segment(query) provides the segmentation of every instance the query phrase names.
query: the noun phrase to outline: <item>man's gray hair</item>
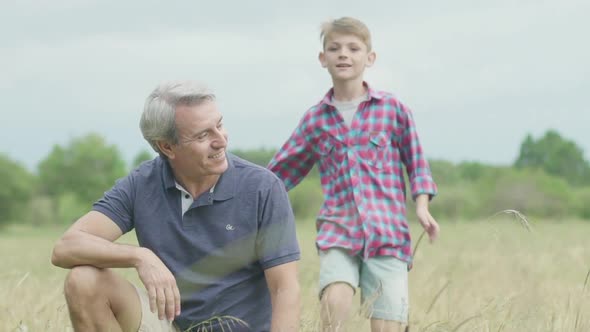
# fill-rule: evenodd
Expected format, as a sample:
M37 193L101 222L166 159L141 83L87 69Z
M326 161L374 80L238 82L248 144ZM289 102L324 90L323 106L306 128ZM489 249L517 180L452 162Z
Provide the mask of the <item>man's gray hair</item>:
M198 82L190 81L169 81L162 83L156 87L146 100L140 122L140 128L143 136L156 152L163 155L157 145L157 141L167 141L173 144L178 144L178 135L175 120L175 111L177 106L188 105L188 106L197 105L205 101L215 101L215 96L211 90L206 86Z

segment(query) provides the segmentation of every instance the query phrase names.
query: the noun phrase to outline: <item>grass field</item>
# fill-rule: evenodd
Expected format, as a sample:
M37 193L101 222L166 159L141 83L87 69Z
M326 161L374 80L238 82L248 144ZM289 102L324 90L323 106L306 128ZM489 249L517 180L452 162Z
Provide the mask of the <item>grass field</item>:
M548 223L532 223L532 233L517 222L503 217L494 220L470 223L442 223L441 238L434 246L423 240L417 250L414 267L410 273L410 319L411 331L536 331L576 332L590 331L590 285L588 281L590 266L590 223L578 222ZM10 227L0 232L0 331L71 331L62 290L65 271L50 265L51 246L63 230L48 228ZM310 222L298 230L303 253L300 275L303 292L302 331L317 331L319 313L316 293L318 262L313 243L314 231ZM352 319L350 331L368 331L368 323L356 313ZM121 271L133 281L138 282L133 271ZM421 234L418 225L412 225L415 239ZM134 243L133 236L126 236L121 240Z

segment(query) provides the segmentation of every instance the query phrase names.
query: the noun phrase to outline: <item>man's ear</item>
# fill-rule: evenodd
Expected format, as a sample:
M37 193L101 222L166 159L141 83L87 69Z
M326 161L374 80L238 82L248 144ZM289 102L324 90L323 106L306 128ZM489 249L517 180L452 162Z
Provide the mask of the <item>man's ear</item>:
M376 53L373 51L371 51L367 56L367 60L366 67L370 67L375 63L376 59Z
M318 56L318 59L323 68L326 68L327 66L326 60L324 52L320 52Z
M172 148L172 144L167 141L157 141L156 144L158 147L161 153L165 155L168 159L174 159L175 154Z

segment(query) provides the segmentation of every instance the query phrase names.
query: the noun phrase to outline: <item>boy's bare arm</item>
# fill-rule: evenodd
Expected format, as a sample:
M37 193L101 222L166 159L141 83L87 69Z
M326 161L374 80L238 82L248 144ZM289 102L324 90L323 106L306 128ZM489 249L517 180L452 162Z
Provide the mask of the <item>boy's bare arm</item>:
M437 238L440 231L440 227L436 221L432 216L429 211L428 204L429 204L430 196L429 194L421 194L416 197L416 213L419 221L427 233L431 242L433 242Z

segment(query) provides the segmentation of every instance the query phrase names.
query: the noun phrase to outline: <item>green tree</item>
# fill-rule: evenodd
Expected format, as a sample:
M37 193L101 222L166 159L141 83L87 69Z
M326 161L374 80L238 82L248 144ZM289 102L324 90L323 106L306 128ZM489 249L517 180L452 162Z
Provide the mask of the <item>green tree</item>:
M498 168L496 172L478 182L478 199L483 203L479 208L483 216L488 216L504 210L510 209L519 211L525 215L556 220L561 220L568 216L572 216L577 213L571 186L563 178L549 175L541 169L518 169L506 167L507 168Z
M307 177L299 183L295 188L289 191L289 196L293 211L297 222L302 222L308 220L314 220L320 208L324 201L324 197L319 179L311 177Z
M153 153L145 149L141 151L134 157L132 165L132 168L134 168L140 165L142 162L153 159L154 158L154 154Z
M23 218L28 203L34 191L34 176L23 166L19 163L10 159L7 155L0 154L0 183L2 184L0 187L0 225Z
M126 169L125 164L116 146L107 144L99 134L90 134L85 136L72 139L67 146L63 147L56 144L50 153L39 165L39 177L42 193L56 197L73 193L80 202L90 203L100 198L103 193L114 184L115 180L125 175Z
M453 184L461 180L461 178L457 166L451 162L443 160L430 160L429 163L434 180L439 185ZM409 184L406 172L402 172L404 173L404 177L409 189Z
M536 168L541 169L549 174L561 177L574 185L583 185L590 184L590 165L584 158L583 150L572 141L564 138L555 130L548 130L544 136L537 140L534 140L531 135L527 135L521 145L519 155L513 166L519 168Z
M267 149L261 148L262 149L239 150L241 149L232 150L232 153L238 156L251 162L261 166L266 167L274 155L277 150L271 149Z

